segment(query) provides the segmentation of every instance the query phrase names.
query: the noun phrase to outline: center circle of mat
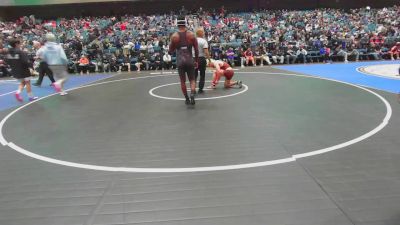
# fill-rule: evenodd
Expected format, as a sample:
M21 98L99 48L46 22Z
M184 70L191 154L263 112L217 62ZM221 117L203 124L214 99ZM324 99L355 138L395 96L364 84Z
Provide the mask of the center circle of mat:
M149 94L154 97L162 99L171 100L179 100L177 101L186 100L182 97L176 97L162 96L155 93L155 91L161 88L173 86L177 85L181 85L180 84L179 82L175 83L171 83L162 85L155 87L150 90L149 89ZM199 101L204 100L218 99L235 96L241 94L245 93L250 88L245 84L242 85L244 86L240 89L235 89L231 88L234 90L239 90L238 92L234 92L234 93L217 96L211 97L201 97L201 95L198 95L195 99ZM211 81L207 81L205 82L209 82ZM214 91L216 90L212 90L210 91ZM207 91L209 90L204 90Z
M386 114L381 123L371 130L356 138L326 148L310 151L305 153L292 155L289 157L272 160L241 164L198 167L172 168L145 168L123 167L116 167L96 165L86 164L79 163L52 158L37 154L21 147L16 144L5 140L3 128L7 121L8 120L19 111L53 95L47 96L22 106L16 109L3 118L0 124L0 143L20 153L38 160L44 161L50 163L77 168L102 171L121 172L146 173L171 173L194 172L200 172L219 171L251 168L267 166L286 163L294 162L299 159L313 156L341 149L357 143L370 137L382 130L388 123L392 114L392 109L387 100L375 92L360 86L338 81L328 79L295 74L256 72L246 72L247 74L274 75L292 76L317 79L326 80L348 85L360 89L373 95L383 102L386 108ZM70 91L95 86L129 80L154 78L159 76L148 76L146 77L140 77L123 79L107 81L88 85L68 90Z

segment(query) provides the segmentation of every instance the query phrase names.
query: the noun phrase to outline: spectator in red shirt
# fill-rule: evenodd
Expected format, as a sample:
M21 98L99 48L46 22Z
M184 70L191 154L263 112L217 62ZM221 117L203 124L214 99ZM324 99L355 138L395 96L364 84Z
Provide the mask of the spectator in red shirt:
M246 65L249 65L250 60L251 61L254 67L255 65L256 67L255 58L254 60L254 55L250 48L248 48L245 53L244 56L245 54L246 61Z
M82 76L85 71L88 75L89 73L89 66L90 62L87 56L86 55L82 55L79 61L79 66L78 68Z
M373 37L370 38L370 43L375 45L376 46L382 45L384 42L384 40L379 36L375 34L374 33Z
M120 27L121 31L125 31L127 28L127 27L126 23L122 23Z

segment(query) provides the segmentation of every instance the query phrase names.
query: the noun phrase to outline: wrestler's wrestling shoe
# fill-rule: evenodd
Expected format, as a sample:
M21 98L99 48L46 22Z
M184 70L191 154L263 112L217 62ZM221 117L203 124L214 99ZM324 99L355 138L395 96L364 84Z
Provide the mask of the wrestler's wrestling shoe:
M206 87L209 89L216 89L216 85L212 85L210 86Z
M188 105L190 104L190 100L188 96L185 96L186 100L185 98L185 104Z
M191 105L195 105L195 94L191 94L190 97L190 103Z
M237 80L237 84L239 88L242 88L242 81L240 79L238 82Z

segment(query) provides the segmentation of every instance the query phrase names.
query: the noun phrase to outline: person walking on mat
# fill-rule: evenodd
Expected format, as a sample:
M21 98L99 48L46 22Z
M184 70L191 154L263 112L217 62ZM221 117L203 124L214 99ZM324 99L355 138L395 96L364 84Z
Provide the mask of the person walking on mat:
M63 49L60 45L56 43L56 38L51 32L46 35L47 42L44 47L43 56L44 61L48 64L53 73L57 79L54 85L55 90L61 95L65 95L68 93L64 89L64 85L68 78L67 69L67 65L68 61L65 53Z
M185 97L185 103L193 105L195 104L196 83L195 76L195 68L197 68L198 62L199 51L198 50L198 44L197 40L195 36L191 31L187 31L186 24L186 20L184 16L180 16L177 21L177 24L179 31L174 33L171 37L171 42L169 48L169 53L172 55L176 50L177 58L177 63L178 71L180 79L181 87L182 92ZM190 90L191 88L190 100L187 92L186 81L186 74L190 82ZM193 59L192 50L194 48L195 55L195 59Z
M21 50L21 43L18 39L13 39L8 42L11 47L6 54L6 62L10 65L11 69L11 75L15 78L20 82L18 89L15 94L16 100L23 103L23 99L21 93L25 87L30 101L38 99L38 97L34 96L32 92L31 85L31 74L29 69L31 65L29 61L26 53Z
M37 81L32 85L40 87L42 83L44 76L47 75L51 81L51 85L53 85L54 82L55 84L55 80L53 76L53 72L50 69L48 65L44 60L43 62L43 55L44 47L42 47L41 43L35 41L33 45L34 48L37 49L36 56L36 60L40 61L39 62L39 77Z

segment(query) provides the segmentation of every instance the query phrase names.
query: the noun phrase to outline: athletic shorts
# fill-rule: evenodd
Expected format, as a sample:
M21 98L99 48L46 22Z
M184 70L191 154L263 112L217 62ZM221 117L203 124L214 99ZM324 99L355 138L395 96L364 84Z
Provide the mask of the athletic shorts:
M59 79L66 79L68 78L68 74L67 69L65 65L49 65L49 67L53 73L54 77L58 80Z
M26 78L22 78L16 79L20 82L26 81L25 82L29 81L34 77L24 77Z
M232 79L234 75L234 71L232 70L225 70L224 73L224 75L227 80L231 80Z
M178 67L178 71L180 76L187 74L189 80L194 80L195 78L195 70L193 65L183 65Z

